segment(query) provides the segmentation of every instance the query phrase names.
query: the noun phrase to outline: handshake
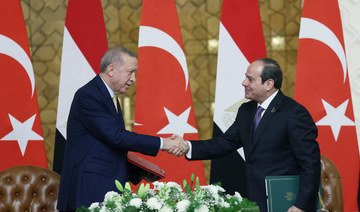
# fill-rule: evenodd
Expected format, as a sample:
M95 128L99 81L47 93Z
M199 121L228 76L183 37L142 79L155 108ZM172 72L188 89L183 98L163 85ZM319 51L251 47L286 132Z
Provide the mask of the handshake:
M179 157L185 154L189 151L190 148L187 141L186 141L181 137L179 135L173 134L173 135L167 138L163 138L163 146L162 150Z

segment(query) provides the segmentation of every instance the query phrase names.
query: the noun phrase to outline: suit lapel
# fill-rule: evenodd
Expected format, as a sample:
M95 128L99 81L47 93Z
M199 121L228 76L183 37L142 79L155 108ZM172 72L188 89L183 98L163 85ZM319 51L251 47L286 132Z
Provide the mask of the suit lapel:
M98 86L99 89L102 97L104 98L104 102L105 104L109 109L113 115L117 117L120 121L123 127L125 127L124 120L123 121L122 111L120 105L118 108L118 112L117 112L113 102L113 100L110 95L109 92L100 76L98 74L95 78L95 81Z
M251 154L254 149L265 132L268 128L270 124L272 119L277 113L281 108L281 104L284 94L279 90L278 94L275 97L272 101L262 117L257 129L253 136L251 135L252 138L249 150L249 155ZM252 133L253 128L253 124L252 123L251 131ZM254 120L255 113L254 111L253 118Z

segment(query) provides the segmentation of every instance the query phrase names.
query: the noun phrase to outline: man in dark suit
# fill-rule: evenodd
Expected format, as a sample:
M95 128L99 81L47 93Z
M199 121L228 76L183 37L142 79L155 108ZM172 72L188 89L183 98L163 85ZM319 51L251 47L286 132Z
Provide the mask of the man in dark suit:
M251 101L243 104L238 111L236 119L232 126L221 136L212 139L201 141L192 141L188 142L190 150L185 156L191 160L202 160L220 157L235 151L240 147L244 148L246 163L246 172L248 199L257 202L260 208L261 212L267 212L267 207L265 185L265 176L292 175L300 175L300 181L299 192L295 204L287 212L304 211L315 211L317 195L320 179L320 152L318 144L316 140L317 136L317 128L307 109L292 99L284 95L280 90L282 82L282 72L280 67L276 61L268 58L263 58L251 63L246 72L246 77L242 84L245 89L245 97ZM262 107L263 111L258 113L260 120L256 129L254 127L258 107ZM185 152L178 149L174 149L169 152L179 156Z
M62 172L57 208L61 211L72 211L79 207L83 206L88 207L92 202L102 202L107 191L117 191L115 184L115 180L119 180L123 185L128 181L127 160L127 155L128 151L133 151L152 156L156 156L159 150L168 150L171 146L178 145L178 142L170 142L170 138L162 138L134 133L126 131L121 110L116 95L126 93L129 88L136 80L135 73L137 69L137 60L135 55L130 51L123 47L115 47L108 50L103 57L101 61L100 74L95 77L75 93L68 118L67 133L67 141ZM116 101L113 103L113 96Z

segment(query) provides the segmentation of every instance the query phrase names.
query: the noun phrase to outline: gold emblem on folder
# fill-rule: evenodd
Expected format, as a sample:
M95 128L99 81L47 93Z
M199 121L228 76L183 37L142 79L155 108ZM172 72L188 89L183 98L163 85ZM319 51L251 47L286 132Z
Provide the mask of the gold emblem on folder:
M287 199L285 200L292 201L296 199L296 194L293 192L287 192L285 198Z

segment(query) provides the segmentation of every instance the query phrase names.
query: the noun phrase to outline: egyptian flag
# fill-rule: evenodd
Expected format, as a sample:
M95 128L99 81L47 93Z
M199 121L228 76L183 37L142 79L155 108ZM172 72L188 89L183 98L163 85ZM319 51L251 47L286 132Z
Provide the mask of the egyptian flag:
M134 132L163 137L169 137L174 133L184 137L188 140L192 139L197 140L198 136L190 86L189 77L179 22L176 7L174 0L143 0L140 25L139 38L138 64ZM141 156L156 164L166 171L166 177L162 180L178 182L181 186L184 179L189 179L192 173L199 177L201 184L205 184L204 170L202 161L189 162L183 157L178 157L170 155L166 152L160 152L156 157Z
M35 85L35 81L25 23L21 5L19 0L2 0L0 8L0 83L1 87L0 96L1 101L0 108L0 172L11 167L23 165L34 165L47 168L47 164L46 155L38 103L37 95Z
M319 130L318 141L320 146L321 154L329 158L338 168L341 176L342 182L344 202L344 211L358 211L358 206L357 199L359 184L359 151L354 120L353 108L349 83L349 78L344 43L340 12L337 0L305 0L304 2L300 27L298 57L295 90L295 99L305 106L310 112Z
M248 66L257 59L266 57L266 50L258 4L257 0L228 0L223 2L220 22L218 60L216 82L214 120L213 137L218 136L225 132L233 123L237 114L238 109L242 103L246 101L242 84ZM227 193L232 194L236 191L240 192L242 196L247 197L246 188L244 153L242 147L238 151L218 159L211 160L211 175L210 182L213 183L221 182L222 187L226 190Z
M104 19L100 0L69 0L68 5L64 31L61 67L58 103L54 159L53 170L60 174L62 169L66 138L66 128L69 111L75 92L94 77L100 72L100 62L102 57L108 48Z

